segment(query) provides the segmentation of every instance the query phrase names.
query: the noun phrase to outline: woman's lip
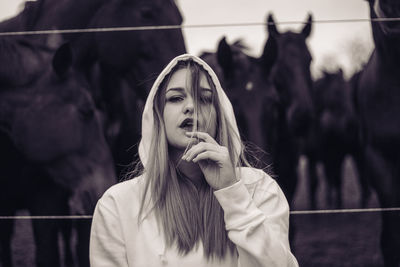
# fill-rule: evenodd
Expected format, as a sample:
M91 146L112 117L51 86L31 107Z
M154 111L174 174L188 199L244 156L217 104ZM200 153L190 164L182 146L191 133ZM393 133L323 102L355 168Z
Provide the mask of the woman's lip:
M184 127L179 127L182 129L187 132L189 132L193 130L193 126L186 126Z
M186 127L187 124L189 124L193 125L193 121L194 122L192 118L185 118L180 124L180 126L181 128Z

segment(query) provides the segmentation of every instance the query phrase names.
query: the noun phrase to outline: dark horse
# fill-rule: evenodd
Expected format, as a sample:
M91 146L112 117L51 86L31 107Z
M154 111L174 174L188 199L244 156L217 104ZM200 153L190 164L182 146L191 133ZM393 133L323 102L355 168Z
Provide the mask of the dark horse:
M17 41L13 38L1 38L0 43L0 56L3 65L7 65L7 73L1 68L0 86L0 215L13 216L18 209L27 209L31 215L91 215L98 199L108 187L115 183L115 172L110 151L106 143L101 125L92 99L86 88L87 84L71 67L72 61L70 48L67 44L63 45L55 52L52 48L36 46L22 40ZM32 220L36 250L36 266L60 266L58 236L60 232L65 234L65 255L67 267L73 264L70 240L71 221L47 220ZM13 220L0 220L0 249L2 266L12 266L11 240L13 231ZM81 259L88 259L88 247L90 222L79 220L76 224L78 242L76 256ZM14 71L19 73L20 77L8 75Z
M322 163L327 180L328 188L326 196L327 204L336 208L342 207L342 196L341 192L342 178L342 167L346 156L351 155L359 172L359 177L362 190L361 206L365 206L366 201L369 194L368 185L362 172L361 144L359 138L359 125L354 108L351 83L344 79L342 70L340 69L336 72L324 72L322 77L315 81L312 95L314 103L315 117L308 138L304 153L305 153L308 159L308 165L310 184L310 192L311 208L317 208L316 198L316 191L318 183L316 168L317 161Z
M272 151L273 157L273 168L277 175L277 180L284 192L288 200L289 204L291 204L297 184L297 167L300 151L300 140L307 135L312 119L313 109L311 95L311 91L312 83L310 71L310 65L312 58L307 46L306 41L311 32L312 22L312 18L310 14L307 21L300 33L289 31L281 33L277 30L272 14L270 14L267 19L269 36L264 49L264 54L273 47L276 46L277 58L272 70L272 80L278 93L279 99L277 132L275 141L276 149Z
M248 55L245 52L246 47L241 41L237 41L231 45L227 43L225 38L221 38L216 53L204 53L200 56L211 65L216 72L232 103L235 113L239 129L244 141L247 141L252 156L256 157L254 163L260 163L259 167L266 167L270 165L272 160L269 153L272 152L273 141L276 137L274 135L278 117L278 96L268 74L270 72L276 58L276 51L269 51L259 58L255 58Z
M379 22L372 22L372 31L375 44L375 48L368 62L358 77L358 89L356 97L358 110L361 121L364 141L366 166L372 184L377 193L380 203L382 207L400 207L400 80L400 22ZM382 222L381 245L385 266L400 266L400 212L382 212ZM396 0L369 0L371 18L400 17L400 2Z
M119 31L65 34L64 39L69 40L75 55L74 64L86 77L90 84L91 93L97 106L102 112L107 140L111 147L116 165L118 174L130 163L136 158L137 145L140 135L140 124L142 107L153 80L163 68L173 57L186 52L182 31L178 29L159 30ZM86 1L70 0L53 1L49 0L39 0L33 3L27 3L23 12L19 15L2 23L0 27L1 31L19 30L72 29L149 26L182 25L183 19L174 0L115 0L111 1L97 0Z
M158 74L171 59L178 55L186 52L182 31L178 29L171 29L167 30L155 30L100 32L83 35L75 44L78 51L78 63L80 67L88 76L92 84L97 85L96 99L100 99L99 107L104 111L106 119L106 126L109 130L107 136L113 152L118 174L136 158L137 146L140 136L140 125L142 108L148 92L153 81ZM174 0L129 1L125 0L116 0L105 3L94 15L87 27L91 28L175 25L181 25L183 20Z

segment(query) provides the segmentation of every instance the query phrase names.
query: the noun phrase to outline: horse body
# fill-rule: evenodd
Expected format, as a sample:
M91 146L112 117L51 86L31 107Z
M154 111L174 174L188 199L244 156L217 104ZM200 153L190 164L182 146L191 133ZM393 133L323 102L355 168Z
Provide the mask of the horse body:
M359 138L359 125L354 108L351 82L344 80L342 70L335 73L329 73L325 72L323 77L314 82L313 97L315 114L314 121L307 144L308 148L304 151L308 158L308 162L310 182L310 193L311 207L315 209L317 205L315 197L318 180L316 172L316 165L318 161L323 164L328 184L327 200L327 204L338 208L342 207L341 194L341 173L343 161L347 155L353 156L355 162L360 172L362 170L361 145ZM359 176L362 189L362 205L366 205L365 204L369 195L368 184L363 174L359 173Z
M130 164L136 158L137 148L129 149L138 143L140 136L140 130L141 112L148 92L154 79L167 63L176 56L186 52L182 32L179 28L169 30L150 30L130 31L98 32L85 35L78 39L76 45L78 52L78 64L85 73L91 73L94 65L98 64L99 74L92 83L96 84L100 75L101 82L96 94L100 96L98 101L103 109L106 117L107 125L117 126L116 135L108 136L113 152L119 175L125 166ZM157 0L147 1L135 1L117 0L108 2L102 6L92 18L89 24L90 28L178 25L182 24L182 18L174 1L170 0L166 1Z
M62 46L55 54L53 60L42 66L45 70L33 80L24 86L14 87L1 86L0 91L0 141L2 145L0 169L2 174L0 183L1 201L0 211L2 215L13 215L17 209L28 209L31 215L74 215L92 214L98 199L108 187L115 183L113 163L92 99L85 89L86 83L69 67L72 62L69 46ZM58 245L58 231L64 234L67 264L71 264L70 238L71 222L48 220L40 221L34 220L33 225L36 247L36 261L38 266L59 266ZM0 233L2 254L1 258L3 266L12 266L10 246L13 220L1 221ZM78 258L88 259L89 225L77 221L78 241ZM16 50L22 54L25 50ZM16 61L8 64L18 64ZM38 49L38 53L44 52Z
M400 59L400 26L398 22L380 22L371 24L375 44L375 48L368 62L358 77L357 106L361 120L365 150L366 170L375 189L382 207L398 207L400 203L400 120L398 115L400 111L400 75L400 67L398 63ZM385 266L400 266L400 257L398 253L400 246L400 232L398 228L400 217L399 213L392 213L384 212L382 216L381 246L384 258ZM396 1L371 1L370 6L371 18L382 17L398 17L400 13L400 3Z
M91 214L94 204L105 189L114 183L111 163L116 162L118 172L135 159L136 149L129 149L139 141L140 133L141 110L149 87L148 81L155 77L172 58L186 51L181 30L170 30L67 34L62 37L51 34L45 38L41 35L2 38L0 45L0 57L6 68L0 68L0 87L8 89L1 92L1 127L8 132L2 136L2 144L9 149L2 156L16 154L9 166L13 167L4 171L4 180L10 190L4 196L15 194L12 198L22 208L28 208L32 215ZM174 1L129 1L123 0L78 2L40 0L26 4L24 11L17 16L0 24L1 31L46 30L57 29L164 25L179 25L183 21ZM62 231L69 242L71 228L54 224L47 229L34 221L34 227L38 266L58 266L56 255L58 247L54 240L55 231ZM80 266L88 266L89 223L81 221L75 221L78 239L77 255ZM53 51L59 44L60 39L69 39L75 59L67 56L62 60L52 60ZM17 194L21 191L16 184L10 183L10 176L20 185L34 185L30 186L37 194L21 194L21 199ZM99 120L92 100L88 101L82 97L74 98L90 92L103 119L103 127L97 124ZM101 133L96 129L103 129L114 156L114 161L109 154ZM35 209L46 204L45 197L49 198L55 208ZM9 250L10 235L5 235L2 247ZM4 214L11 215L16 206L4 206ZM67 71L72 63L78 75L63 71L62 64ZM19 174L11 171L19 167L19 163L27 167ZM76 93L71 92L72 87L81 88ZM62 69L50 68L51 64ZM12 222L8 227L3 229L12 229ZM36 202L37 196L44 196ZM52 83L61 80L59 84ZM81 121L71 118L81 118ZM67 104L68 99L73 102Z
M280 33L275 26L273 17L269 14L268 19L268 28L269 36L264 49L264 54L267 54L271 47L277 46L277 58L271 73L273 82L277 90L279 97L279 116L277 128L276 150L273 154L274 161L273 164L274 169L277 174L277 179L290 204L293 198L297 184L297 166L300 153L300 140L306 136L309 130L311 124L313 113L313 105L311 97L311 91L312 83L310 71L311 56L307 46L306 41L311 32L312 18L310 14L307 22L299 34L291 31Z

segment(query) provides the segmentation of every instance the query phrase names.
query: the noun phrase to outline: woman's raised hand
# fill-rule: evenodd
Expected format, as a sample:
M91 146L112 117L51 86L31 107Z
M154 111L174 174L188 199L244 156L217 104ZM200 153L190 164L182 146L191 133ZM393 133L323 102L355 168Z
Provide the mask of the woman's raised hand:
M192 146L182 157L184 161L198 163L203 173L208 184L213 188L217 190L227 187L237 182L234 169L230 157L229 152L227 148L218 144L208 133L202 132L188 132L185 134L189 137L195 138L200 140L200 142Z

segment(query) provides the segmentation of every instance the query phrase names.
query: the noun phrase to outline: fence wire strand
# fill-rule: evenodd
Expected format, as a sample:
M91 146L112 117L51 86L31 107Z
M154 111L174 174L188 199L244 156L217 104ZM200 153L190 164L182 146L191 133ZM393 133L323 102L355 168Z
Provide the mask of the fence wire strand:
M391 208L376 208L354 209L337 209L315 210L298 210L290 211L290 215L303 215L324 214L328 214L351 213L361 213L384 212L396 212L400 211L400 207L393 207ZM77 219L92 219L93 215L71 215L49 216L30 216L0 216L0 220L44 220L42 219L51 220L64 220L66 219L70 220Z
M234 23L210 24L179 25L171 25L149 26L116 27L93 28L71 29L64 29L42 30L24 31L20 31L0 32L0 36L36 35L59 34L87 33L106 32L140 31L153 30L161 30L184 29L207 28L239 27L265 26L270 25L305 24L308 22L300 21L282 21L280 22L270 22L266 23L260 22ZM348 23L363 22L400 22L400 18L376 18L372 19L368 18L364 19L360 18L361 19L343 19L321 20L316 20L311 22L314 24Z

